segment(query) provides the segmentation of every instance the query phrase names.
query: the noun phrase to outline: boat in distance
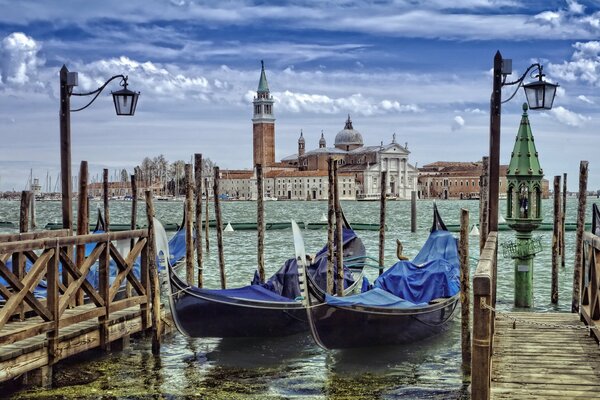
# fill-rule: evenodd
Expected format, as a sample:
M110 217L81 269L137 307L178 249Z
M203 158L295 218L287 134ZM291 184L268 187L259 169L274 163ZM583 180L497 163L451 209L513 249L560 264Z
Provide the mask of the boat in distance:
M310 274L302 277L303 284L302 288L307 316L313 338L318 345L326 349L336 349L405 344L436 335L448 329L456 310L460 294L460 272L456 240L445 227L434 204L434 221L429 237L418 255L411 261L399 261L376 279L372 288L360 294L342 297L335 297L318 290Z

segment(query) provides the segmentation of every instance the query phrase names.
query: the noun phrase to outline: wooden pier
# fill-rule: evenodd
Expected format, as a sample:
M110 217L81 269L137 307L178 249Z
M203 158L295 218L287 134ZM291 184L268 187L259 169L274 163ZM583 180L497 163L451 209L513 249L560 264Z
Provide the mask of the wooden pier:
M159 295L158 288L149 278L151 265L150 258L154 259L149 246L148 230L140 230L71 236L67 230L0 235L0 275L8 282L8 286L0 285L0 298L5 299L0 305L0 383L23 376L26 381L43 385L51 384L52 366L59 361L75 354L98 347L107 350L120 348L127 343L129 335L150 329L158 311L152 309L152 296ZM88 256L77 262L73 249L92 244L93 248ZM46 286L46 295L43 299L34 297L33 290L43 279ZM98 286L94 286L86 278L92 268L98 268ZM137 259L141 259L139 280L134 273L134 265ZM118 251L117 241L125 241L127 250ZM125 283L132 288L131 292L122 289ZM10 270L6 264L10 258L13 266ZM116 273L110 274L111 264ZM24 268L28 260L31 267Z
M497 232L490 232L481 254L473 282L474 301L473 306L473 334L471 399L540 399L565 398L600 399L600 350L598 344L600 333L600 237L587 232L583 233L580 282L581 294L578 313L496 312L496 260L498 247Z

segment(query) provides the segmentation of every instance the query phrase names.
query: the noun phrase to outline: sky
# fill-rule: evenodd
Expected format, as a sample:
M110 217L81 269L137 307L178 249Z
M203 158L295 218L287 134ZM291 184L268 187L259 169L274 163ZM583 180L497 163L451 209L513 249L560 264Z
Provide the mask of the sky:
M547 80L560 84L553 110L528 112L545 177L568 173L568 190L577 191L580 160L590 161L588 189L600 189L600 166L594 162L600 142L600 1L438 0L328 0L287 1L107 0L100 2L65 0L0 0L0 191L25 189L31 168L44 186L48 174L55 182L60 168L59 139L59 70L63 64L79 74L78 93L96 89L114 74L128 75L130 89L141 92L135 117L116 117L110 93L119 89L118 82L111 83L90 108L71 114L73 174L78 172L80 160L88 160L92 180L103 168L132 170L146 156L164 155L168 160L187 159L200 152L223 168L252 168L252 102L260 75L260 60L264 60L270 89L275 101L276 160L295 153L301 129L308 149L316 148L322 131L330 146L349 114L367 146L391 142L394 132L400 144L408 143L411 164L420 166L437 161L476 161L489 152L489 101L491 93L493 56L498 50L514 64L511 79L516 79L533 63L543 63ZM525 99L521 89L502 109L501 163L508 164ZM72 97L72 108L85 105L85 99ZM514 87L503 88L503 99L509 99Z

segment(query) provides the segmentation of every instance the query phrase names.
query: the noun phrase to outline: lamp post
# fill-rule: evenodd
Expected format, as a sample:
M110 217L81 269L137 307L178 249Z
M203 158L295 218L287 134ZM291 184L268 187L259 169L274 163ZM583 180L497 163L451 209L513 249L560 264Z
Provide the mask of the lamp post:
M488 233L498 230L499 177L500 157L500 142L501 104L511 100L522 85L524 88L530 110L545 109L551 109L558 85L544 81L543 67L540 63L531 64L517 80L510 82L506 82L506 77L512 73L512 59L503 59L501 54L498 50L494 58L493 79L493 90L491 98L490 117L489 181L488 222ZM506 100L502 101L502 87L517 85L515 92ZM527 84L523 84L524 79L529 75L533 76L536 71L538 80Z
M62 205L62 213L63 227L72 231L73 218L72 207L71 159L70 117L70 113L84 110L92 104L111 81L120 78L123 89L112 93L116 112L117 115L130 116L134 115L137 104L139 93L127 89L127 84L128 77L123 75L116 75L107 80L104 84L97 89L93 91L85 93L73 93L73 87L78 86L78 76L76 72L70 72L64 64L60 71L60 139L61 161ZM80 108L72 110L70 107L70 96L93 96L91 100L84 106Z

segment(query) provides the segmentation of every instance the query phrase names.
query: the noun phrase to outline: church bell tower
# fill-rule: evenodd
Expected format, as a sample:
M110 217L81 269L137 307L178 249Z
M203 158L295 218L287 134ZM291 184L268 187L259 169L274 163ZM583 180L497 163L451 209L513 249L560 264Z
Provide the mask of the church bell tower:
M255 165L260 163L265 167L269 167L275 163L275 119L273 115L273 100L269 90L263 61L261 61L261 73L257 93L253 101L253 107L254 111L252 120L253 122L253 161Z

